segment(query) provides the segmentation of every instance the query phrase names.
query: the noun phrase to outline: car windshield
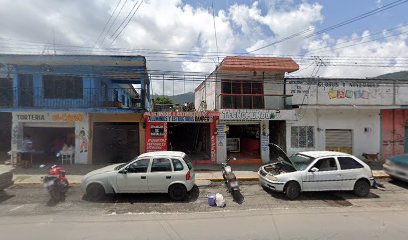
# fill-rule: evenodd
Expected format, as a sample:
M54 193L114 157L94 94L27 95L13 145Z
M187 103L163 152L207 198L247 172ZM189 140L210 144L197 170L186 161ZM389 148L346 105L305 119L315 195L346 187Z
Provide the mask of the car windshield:
M295 154L290 157L289 158L293 164L296 169L296 170L301 171L306 169L309 165L315 158L308 156L300 154Z
M119 170L134 160L134 159L128 162L124 163L123 163L115 167L114 170Z

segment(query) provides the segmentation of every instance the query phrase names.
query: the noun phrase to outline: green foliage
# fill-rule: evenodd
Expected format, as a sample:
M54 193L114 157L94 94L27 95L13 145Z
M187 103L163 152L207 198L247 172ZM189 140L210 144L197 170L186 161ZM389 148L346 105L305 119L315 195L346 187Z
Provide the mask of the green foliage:
M154 97L153 102L155 104L173 104L173 102L169 97L165 96L159 96L155 98Z

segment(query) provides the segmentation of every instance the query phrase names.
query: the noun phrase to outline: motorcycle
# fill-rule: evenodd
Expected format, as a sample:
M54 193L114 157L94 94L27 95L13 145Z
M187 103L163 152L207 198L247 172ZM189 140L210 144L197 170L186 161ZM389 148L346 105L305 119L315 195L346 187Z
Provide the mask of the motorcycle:
M230 165L228 163L232 160L236 160L235 156L234 158L228 157L225 163L222 163L221 172L222 170L222 175L229 192L231 193L234 199L235 199L237 195L240 191L239 184L237 179L235 175L232 171L232 169Z
M61 167L57 167L57 165L54 165L50 167L46 176L42 177L42 179L44 186L47 190L50 195L52 200L56 202L58 202L64 199L65 197L65 193L66 193L69 186L69 183L66 177L66 173L64 169ZM45 166L46 165L42 165L39 167L44 168Z

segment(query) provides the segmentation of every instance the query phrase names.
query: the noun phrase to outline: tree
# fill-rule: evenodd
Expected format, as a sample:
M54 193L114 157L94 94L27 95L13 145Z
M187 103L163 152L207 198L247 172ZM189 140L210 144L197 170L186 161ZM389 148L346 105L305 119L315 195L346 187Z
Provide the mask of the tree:
M167 96L160 96L155 98L154 97L153 102L155 104L173 104L173 101Z

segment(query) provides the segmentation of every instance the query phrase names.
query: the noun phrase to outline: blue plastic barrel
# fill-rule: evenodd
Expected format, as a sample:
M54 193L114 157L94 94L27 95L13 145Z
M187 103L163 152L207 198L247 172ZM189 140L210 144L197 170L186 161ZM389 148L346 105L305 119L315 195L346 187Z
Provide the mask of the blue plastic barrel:
M214 194L208 194L208 205L211 206L216 206L216 195Z

